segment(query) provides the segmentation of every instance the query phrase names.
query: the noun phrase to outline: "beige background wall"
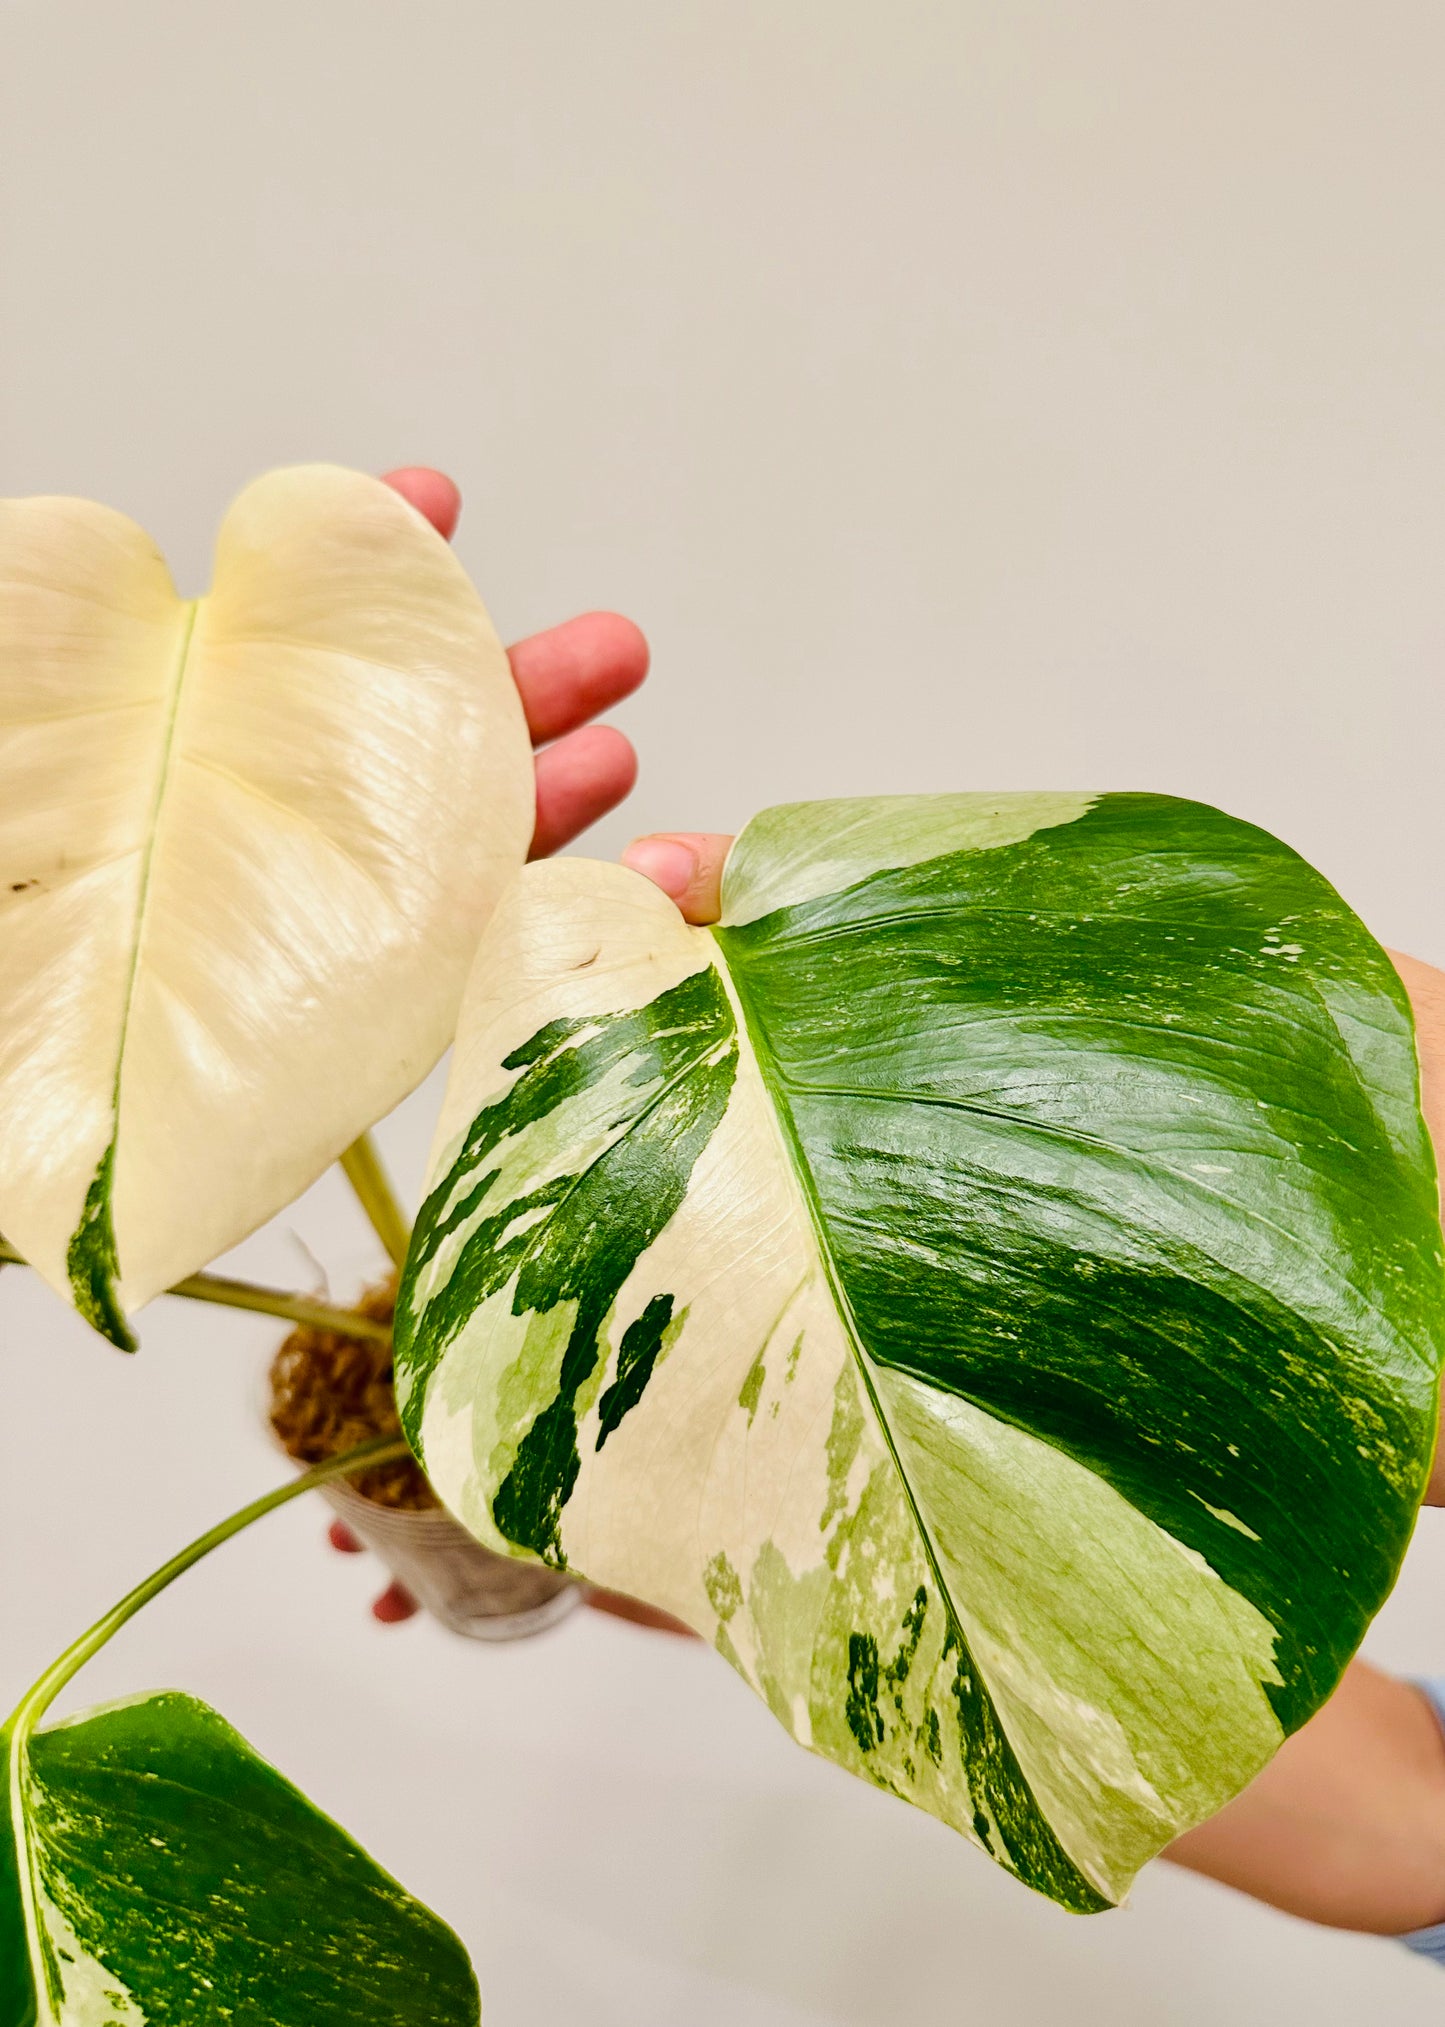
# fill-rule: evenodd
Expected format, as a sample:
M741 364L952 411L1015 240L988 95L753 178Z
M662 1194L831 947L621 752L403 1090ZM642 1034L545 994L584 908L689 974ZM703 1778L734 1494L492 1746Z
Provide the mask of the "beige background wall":
M633 612L655 642L653 684L620 715L644 755L638 796L592 848L655 825L732 826L769 799L857 790L1022 786L1150 787L1200 795L1280 831L1324 868L1386 938L1445 962L1440 783L1445 432L1444 15L1433 0L953 0L731 0L532 0L248 0L245 6L0 0L0 479L6 491L82 491L137 514L198 588L221 504L251 474L281 460L446 464L469 497L459 548L511 635L598 603ZM454 1921L477 1953L494 2027L894 2027L911 2019L1156 2027L1434 2020L1445 1979L1384 1945L1312 1933L1167 1871L1144 1881L1131 1912L1080 1924L1031 1899L937 1827L796 1752L711 1654L590 1620L510 1653L470 1649L423 1624L385 1635L363 1613L371 1573L321 1553L321 1513L289 1510L168 1596L87 1677L88 1697L173 1681L204 1693ZM137 1363L109 1354L18 1273L0 1280L0 1695L13 1693L74 1630L172 1547L276 1473L251 1418L266 1329L160 1304ZM348 1283L367 1255L344 1193L328 1182L239 1256L249 1272L305 1276L298 1236ZM1445 1670L1445 1532L1428 1520L1375 1648L1397 1664ZM385 1130L389 1152L414 1187L436 1094L423 1091Z

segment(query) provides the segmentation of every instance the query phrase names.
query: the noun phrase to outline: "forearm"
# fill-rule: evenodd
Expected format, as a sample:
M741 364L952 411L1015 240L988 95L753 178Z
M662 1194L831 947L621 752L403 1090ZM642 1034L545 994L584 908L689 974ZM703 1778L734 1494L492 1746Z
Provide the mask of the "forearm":
M1286 1744L1246 1791L1216 1817L1176 1841L1166 1857L1292 1914L1337 1927L1397 1935L1445 1921L1445 1735L1423 1693L1357 1660L1325 1707Z
M1415 1026L1420 1078L1421 1109L1433 1143L1445 1202L1445 971L1396 951L1387 951L1410 997ZM1431 1478L1424 1497L1426 1505L1445 1505L1445 1442L1438 1446Z

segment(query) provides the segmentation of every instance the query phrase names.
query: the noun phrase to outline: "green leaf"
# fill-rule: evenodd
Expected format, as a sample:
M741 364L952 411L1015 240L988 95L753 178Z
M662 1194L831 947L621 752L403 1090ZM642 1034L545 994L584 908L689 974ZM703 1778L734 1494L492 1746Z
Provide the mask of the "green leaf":
M214 1711L188 1696L165 1692L84 1714L34 1735L27 1750L0 1733L0 1762L8 1771L7 1826L0 1840L0 2027L218 2027L354 2027L461 2027L480 2018L476 1982L459 1940L275 1771Z
M450 1040L469 962L496 895L522 864L535 815L530 744L505 655L475 590L439 535L386 484L330 466L273 472L247 488L224 519L207 595L182 601L153 542L125 517L82 499L0 500L0 1230L106 1336L129 1346L128 1313L214 1258L287 1203L425 1075Z
M528 869L493 920L470 984L433 1170L398 1309L398 1374L406 1427L439 1493L478 1535L652 1600L709 1637L803 1743L953 1824L1027 1882L1079 1911L1117 1902L1142 1862L1228 1800L1327 1696L1395 1577L1432 1455L1445 1271L1406 997L1387 959L1326 882L1271 836L1203 806L1145 795L918 798L793 806L760 816L733 849L717 931L690 930L657 891L626 871L574 862Z

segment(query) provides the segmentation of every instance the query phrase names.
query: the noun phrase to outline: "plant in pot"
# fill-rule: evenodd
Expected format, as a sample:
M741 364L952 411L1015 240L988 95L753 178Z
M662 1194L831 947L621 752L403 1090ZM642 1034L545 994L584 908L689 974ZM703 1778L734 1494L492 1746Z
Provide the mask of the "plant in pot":
M441 540L376 481L317 467L259 480L223 525L212 592L187 606L134 526L84 502L13 502L0 518L0 1229L22 1258L114 1343L132 1345L131 1314L163 1289L254 1303L349 1340L382 1344L386 1318L222 1283L200 1270L340 1157L403 1261L392 1345L401 1425L432 1489L473 1539L550 1583L573 1574L651 1601L707 1637L801 1742L953 1825L1025 1882L1078 1912L1115 1905L1145 1860L1228 1801L1327 1696L1395 1577L1433 1450L1443 1261L1407 1002L1389 961L1324 880L1265 832L1198 805L1145 795L955 795L792 805L755 818L731 854L717 929L694 930L638 875L573 859L521 869L531 822L531 766L515 692L482 606ZM203 1705L154 1694L45 1728L50 1700L119 1623L216 1543L297 1493L404 1457L386 1434L327 1459L186 1548L47 1670L4 1727L7 1821L0 1843L0 2023L375 2019L454 2023L476 2017L475 1983L459 1943ZM456 1041L425 1201L407 1243L362 1135Z
M335 1478L320 1488L353 1542L374 1550L411 1599L452 1631L473 1638L503 1640L543 1631L579 1603L584 1590L574 1579L533 1560L499 1554L479 1543L443 1508L409 1450L345 1480ZM354 1311L328 1326L300 1322L280 1346L268 1374L267 1420L283 1451L307 1466L322 1464L374 1438L401 1436L394 1386L392 1338L395 1276L365 1292ZM347 1159L365 1156L368 1173L365 1200L380 1208L378 1231L399 1236L404 1254L406 1228L368 1141L362 1141Z

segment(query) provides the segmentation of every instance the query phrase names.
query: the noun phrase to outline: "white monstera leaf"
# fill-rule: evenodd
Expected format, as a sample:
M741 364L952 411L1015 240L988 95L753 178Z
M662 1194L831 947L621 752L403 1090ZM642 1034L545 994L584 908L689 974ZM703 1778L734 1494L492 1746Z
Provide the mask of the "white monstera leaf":
M182 600L153 541L122 515L82 499L38 498L0 502L0 1230L98 1329L128 1343L126 1313L235 1242L290 1200L428 1071L448 1042L475 942L500 890L524 860L534 811L526 726L504 654L478 596L442 538L388 486L350 471L319 465L270 473L241 494L221 527L211 591Z
M626 870L573 861L528 870L500 906L472 974L433 1170L398 1306L398 1382L407 1430L440 1494L478 1537L653 1600L712 1640L800 1741L956 1826L1024 1880L1078 1911L1118 1902L1141 1863L1230 1798L1328 1695L1399 1566L1431 1456L1445 1289L1431 1150L1420 1118L1409 1006L1386 957L1323 879L1265 833L1200 805L1143 795L1013 795L806 804L765 813L734 847L716 931L690 929L657 890Z

